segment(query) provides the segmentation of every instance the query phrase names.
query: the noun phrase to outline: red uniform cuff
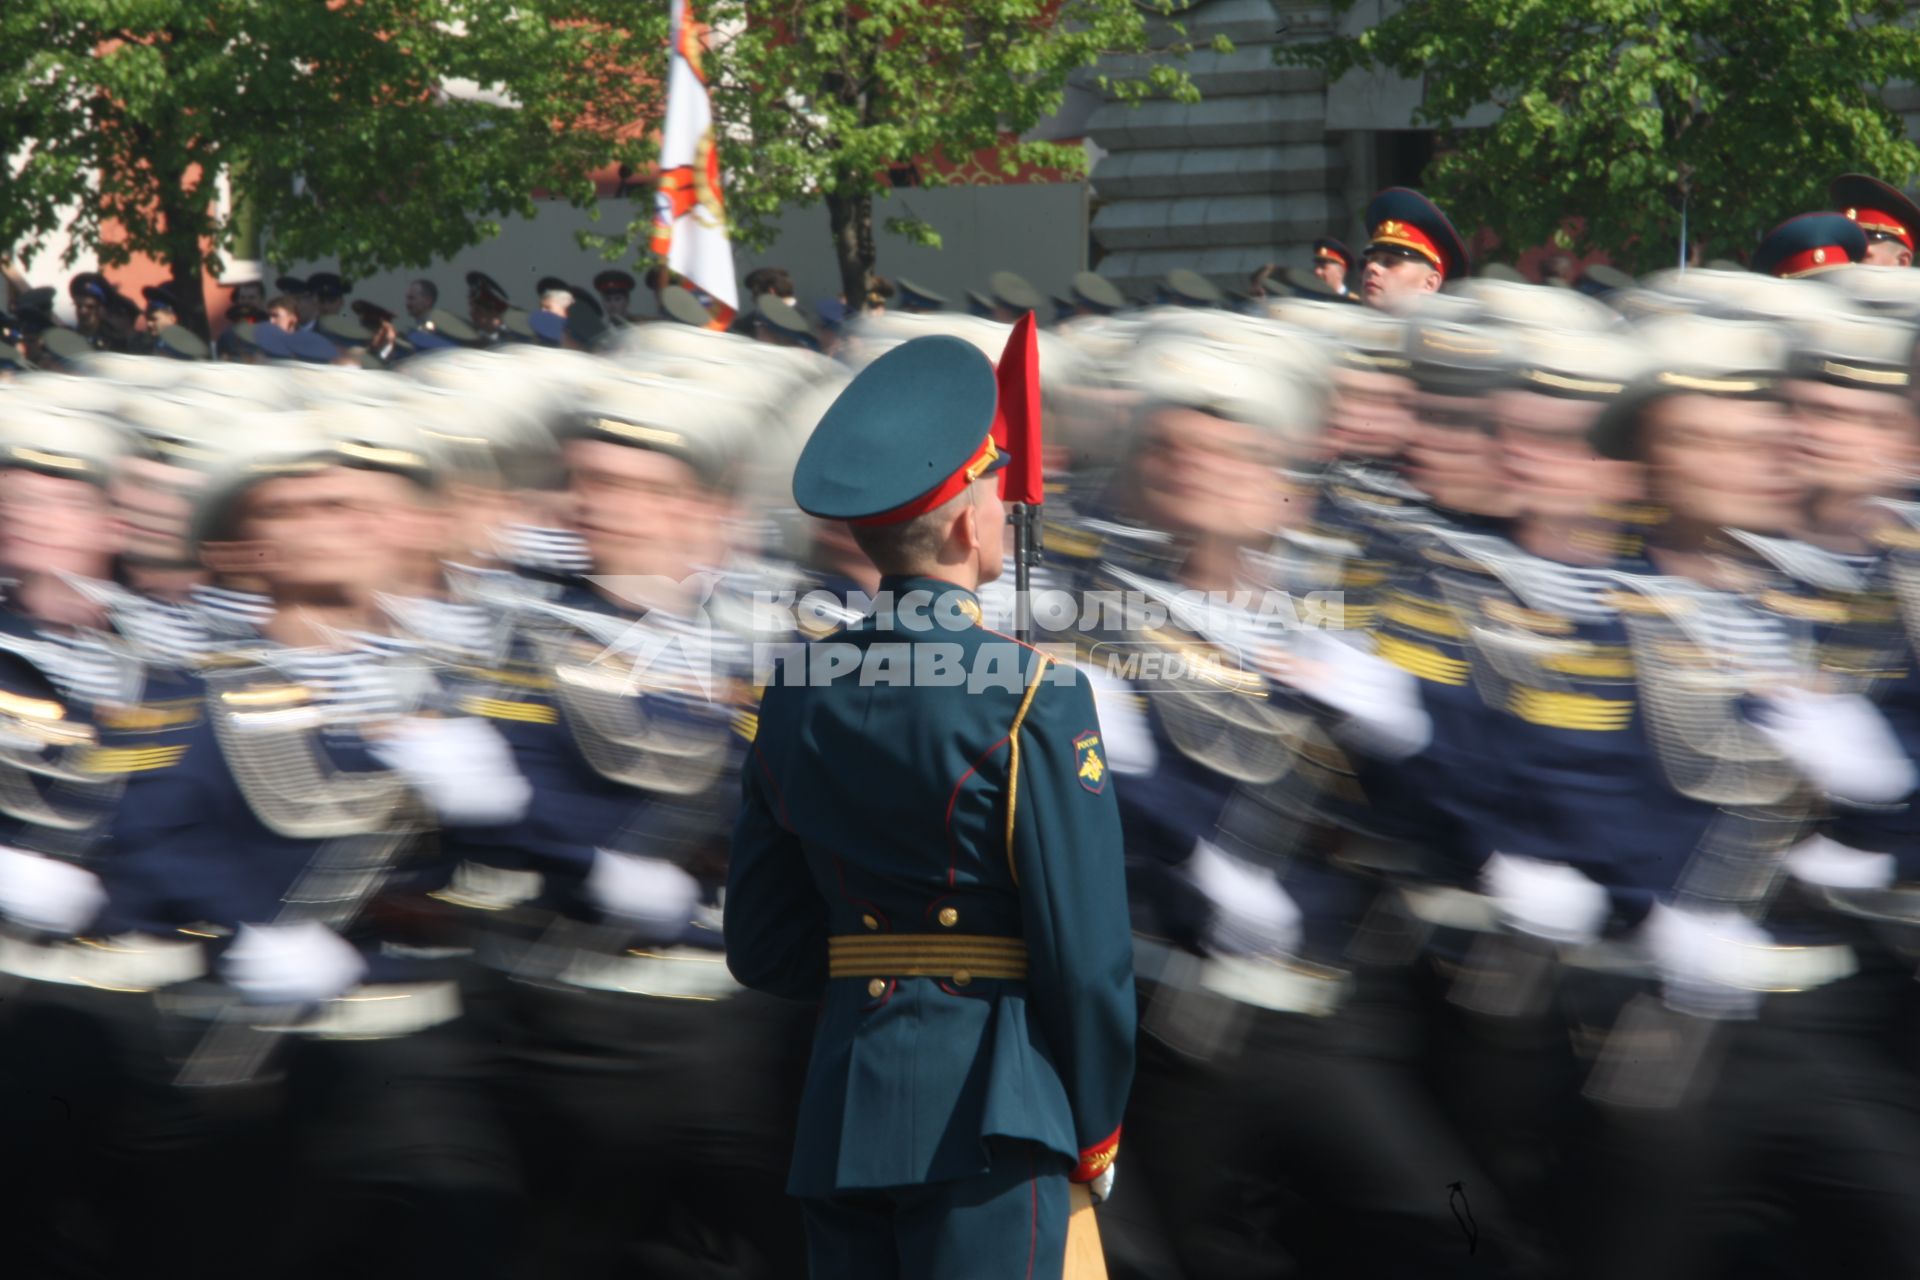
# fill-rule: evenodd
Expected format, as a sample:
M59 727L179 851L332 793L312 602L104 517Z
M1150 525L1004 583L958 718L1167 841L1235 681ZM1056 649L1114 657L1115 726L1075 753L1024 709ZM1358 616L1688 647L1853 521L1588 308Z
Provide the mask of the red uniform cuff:
M1070 1176L1070 1181L1076 1183L1092 1182L1112 1165L1116 1157L1122 1130L1116 1128L1112 1135L1101 1142L1082 1151L1078 1164Z

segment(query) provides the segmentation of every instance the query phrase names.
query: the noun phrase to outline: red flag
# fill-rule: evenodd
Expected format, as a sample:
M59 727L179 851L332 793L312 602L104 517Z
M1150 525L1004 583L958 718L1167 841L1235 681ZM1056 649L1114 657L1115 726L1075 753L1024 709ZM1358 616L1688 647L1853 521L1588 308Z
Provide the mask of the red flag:
M996 370L998 401L992 433L996 446L1012 456L1009 465L1001 471L1003 500L1038 505L1044 501L1042 418L1036 322L1032 312L1026 312L1014 326Z

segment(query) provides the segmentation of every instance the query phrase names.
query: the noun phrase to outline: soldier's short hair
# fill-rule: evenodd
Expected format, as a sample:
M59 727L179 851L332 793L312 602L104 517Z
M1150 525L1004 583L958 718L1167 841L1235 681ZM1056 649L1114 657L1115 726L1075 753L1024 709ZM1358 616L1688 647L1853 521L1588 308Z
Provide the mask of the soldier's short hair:
M855 542L882 573L906 573L923 569L934 561L944 543L958 504L973 501L970 484L945 503L916 517L896 523L873 525L851 524L850 530Z

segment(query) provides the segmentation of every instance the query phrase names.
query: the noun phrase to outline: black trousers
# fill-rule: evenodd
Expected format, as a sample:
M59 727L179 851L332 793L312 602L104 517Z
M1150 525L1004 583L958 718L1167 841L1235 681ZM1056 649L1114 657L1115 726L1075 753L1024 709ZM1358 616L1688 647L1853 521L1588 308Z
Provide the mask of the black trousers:
M809 1049L813 1010L746 991L718 1000L656 998L497 978L493 982L490 1034L496 1043L498 1084L532 1196L530 1229L515 1269L525 1277L787 1278L805 1274L806 1252L799 1206L784 1194L799 1090Z
M284 1274L330 1280L346 1275L404 1280L482 1280L509 1274L509 1258L522 1239L525 1197L516 1154L492 1088L488 1055L472 1018L462 1019L387 1040L299 1040L285 1046L285 1081L290 1183L285 1219L292 1256Z
M1222 1052L1201 1060L1144 1034L1119 1167L1117 1200L1131 1195L1149 1202L1182 1275L1210 1280L1369 1276L1510 1275L1516 1242L1500 1198L1438 1108L1419 1073L1419 1013L1403 973L1381 969L1357 974L1352 996L1337 1012L1323 1018L1238 1007L1239 1027Z
M239 1277L281 1272L290 1259L281 1225L286 1150L280 1082L270 1077L251 1085L217 1089L181 1088L173 1076L206 1024L166 1015L151 995L8 979L0 991L0 1241L5 1241L9 1277Z
M1861 973L1825 986L1767 997L1757 1019L1726 1028L1727 1052L1706 1109L1713 1160L1698 1197L1697 1275L1827 1275L1920 1276L1920 1083L1910 1066L1900 1034L1917 993L1911 968L1893 958L1865 952Z

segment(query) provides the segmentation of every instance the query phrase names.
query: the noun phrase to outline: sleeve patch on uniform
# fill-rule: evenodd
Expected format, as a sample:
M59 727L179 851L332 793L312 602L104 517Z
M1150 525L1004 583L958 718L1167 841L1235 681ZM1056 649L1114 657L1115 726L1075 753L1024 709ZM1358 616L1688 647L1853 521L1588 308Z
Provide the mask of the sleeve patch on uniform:
M1108 771L1106 763L1099 749L1100 737L1096 731L1086 731L1074 739L1076 774L1081 786L1091 793L1099 794L1105 789Z

